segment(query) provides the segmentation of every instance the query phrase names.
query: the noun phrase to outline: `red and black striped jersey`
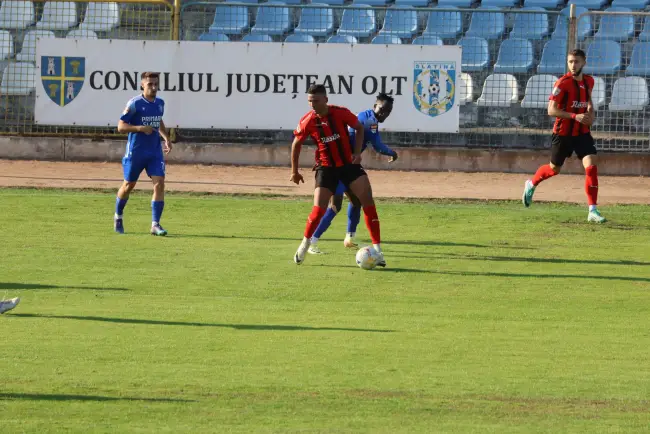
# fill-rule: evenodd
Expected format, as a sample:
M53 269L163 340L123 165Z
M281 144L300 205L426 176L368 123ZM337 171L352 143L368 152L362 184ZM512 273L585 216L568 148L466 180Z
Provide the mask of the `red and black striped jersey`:
M550 95L549 100L555 101L559 109L569 113L582 114L587 112L587 108L594 85L594 78L589 75L583 75L583 79L580 81L575 80L572 74L568 73L557 80ZM576 136L589 133L590 127L575 120L561 118L557 117L554 126L553 133L560 136Z

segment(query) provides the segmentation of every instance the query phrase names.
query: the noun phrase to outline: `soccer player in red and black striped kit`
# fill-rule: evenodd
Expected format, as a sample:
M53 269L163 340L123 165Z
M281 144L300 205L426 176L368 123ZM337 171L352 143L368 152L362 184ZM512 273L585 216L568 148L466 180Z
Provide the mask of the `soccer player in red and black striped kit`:
M583 50L575 49L570 52L567 60L569 72L558 80L555 84L549 99L548 115L556 118L553 130L552 141L551 160L550 164L541 166L537 171L532 179L526 181L522 200L525 206L529 207L532 202L534 192L539 183L560 173L564 161L574 153L582 162L586 173L585 188L589 207L588 222L602 223L607 221L597 210L598 180L595 143L590 131L595 115L591 96L594 85L593 77L582 72L586 62L586 56Z
M302 144L307 137L311 137L317 145L316 155L314 205L307 221L303 240L294 256L294 262L299 265L303 262L309 247L311 238L318 226L339 183L342 182L359 200L365 215L365 222L370 234L373 246L380 255L377 265L386 267L380 244L380 226L369 179L361 164L361 152L364 139L364 128L355 114L346 108L329 104L325 85L311 85L307 92L309 104L313 109L302 117L294 133L291 155L291 181L297 184L305 181L299 171L299 157ZM350 142L348 127L356 130L354 148Z

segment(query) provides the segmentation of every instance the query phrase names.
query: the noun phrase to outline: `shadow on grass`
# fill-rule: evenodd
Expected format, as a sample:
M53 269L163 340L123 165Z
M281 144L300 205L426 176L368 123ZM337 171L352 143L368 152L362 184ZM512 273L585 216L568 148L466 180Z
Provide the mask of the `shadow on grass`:
M176 399L168 398L149 398L127 397L112 397L104 396L84 395L62 394L39 394L17 393L0 393L0 400L23 400L46 401L97 401L101 402L108 401L134 401L157 402L198 402L193 400Z
M0 282L0 290L28 290L51 289L78 289L95 290L118 291L130 291L126 288L106 287L81 286L63 285L42 284L28 283Z
M587 275L563 274L544 274L522 273L511 273L489 272L477 272L467 271L463 272L445 271L429 271L432 273L445 275L449 275L465 277L470 276L497 277L512 278L529 278L552 279L583 279L588 280L592 279L597 280L627 281L634 282L650 282L650 278L641 277L619 276Z
M439 259L452 259L482 261L511 262L547 263L560 264L579 264L602 265L623 265L646 266L650 266L650 262L627 260L571 259L559 258L516 257L500 256L464 255L449 253L440 253L430 252L430 256L416 255L412 255L407 252L400 252L396 254L390 253L390 257L394 257L420 259L428 259L432 260ZM415 253L425 253L423 252L412 252Z
M92 321L126 324L153 325L176 326L205 327L230 328L238 330L277 331L341 331L390 333L395 330L374 329L349 328L329 327L314 327L290 325L236 324L188 322L174 321L151 320L122 318L87 316L51 315L41 314L7 314L7 316L29 318L65 319L69 320Z

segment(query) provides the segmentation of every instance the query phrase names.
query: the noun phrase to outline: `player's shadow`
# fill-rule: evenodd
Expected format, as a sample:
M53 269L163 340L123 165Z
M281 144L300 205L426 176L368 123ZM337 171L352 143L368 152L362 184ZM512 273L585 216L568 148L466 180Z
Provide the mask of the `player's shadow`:
M380 272L395 272L402 273L400 272L423 273L435 273L435 271L429 270L419 269L413 268L409 268L391 267L389 266L385 268L383 267L375 267L371 272L379 271ZM312 265L310 266L319 267L344 268L358 268L358 266L352 265L341 265L321 264L316 265Z
M0 400L21 400L44 401L120 401L133 401L156 402L198 402L193 400L165 398L151 398L129 397L114 397L91 395L57 394L14 393L0 393Z
M291 325L251 324L202 323L194 322L151 320L124 318L85 316L31 314L15 313L13 314L7 314L13 317L32 318L60 319L86 321L93 321L126 324L155 325L172 326L206 327L229 328L238 330L267 331L339 331L362 332L393 333L396 330L380 329L346 328L336 327L315 327Z
M126 288L112 287L77 286L69 285L59 285L45 284L27 283L0 282L0 290L30 290L53 289L76 289L91 290L114 291L130 291Z
M650 262L626 260L614 260L582 259L548 258L526 257L489 256L482 256L462 255L450 253L446 253L439 255L442 257L448 257L466 260L486 261L507 262L521 262L542 263L565 264L580 264L603 265L623 265L646 266L650 266Z
M555 279L582 279L589 280L593 279L598 280L627 281L632 282L650 282L650 278L630 276L614 276L592 275L558 274L545 274L523 273L486 272L458 271L431 271L432 273L444 275L466 277L472 277L476 276L485 277L522 278Z

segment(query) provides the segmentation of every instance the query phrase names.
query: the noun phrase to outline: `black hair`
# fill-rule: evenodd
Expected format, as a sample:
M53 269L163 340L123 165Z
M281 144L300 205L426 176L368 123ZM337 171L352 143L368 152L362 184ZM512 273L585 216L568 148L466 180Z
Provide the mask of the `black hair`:
M312 95L319 94L326 96L327 92L326 87L322 84L313 84L308 88L307 93Z
M381 92L376 96L377 101L384 101L388 103L393 104L394 102L394 98L387 94L382 92Z

